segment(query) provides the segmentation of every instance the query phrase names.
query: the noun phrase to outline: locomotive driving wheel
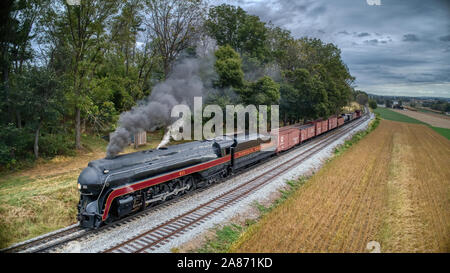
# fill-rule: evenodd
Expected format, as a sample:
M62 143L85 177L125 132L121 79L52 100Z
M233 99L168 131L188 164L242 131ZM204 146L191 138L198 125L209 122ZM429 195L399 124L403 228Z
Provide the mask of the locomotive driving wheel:
M174 197L177 197L183 194L184 192L184 190L180 190L182 187L183 189L183 184L184 184L181 180L177 179L173 182L172 189L173 193L174 191Z
M188 176L184 182L185 182L185 186L187 187L185 191L186 193L195 190L196 187L195 182L192 176Z
M165 184L162 184L161 186L160 193L165 195L162 199L161 201L163 202L167 200L169 200L173 197L171 196L166 196L171 192L170 189L169 185Z

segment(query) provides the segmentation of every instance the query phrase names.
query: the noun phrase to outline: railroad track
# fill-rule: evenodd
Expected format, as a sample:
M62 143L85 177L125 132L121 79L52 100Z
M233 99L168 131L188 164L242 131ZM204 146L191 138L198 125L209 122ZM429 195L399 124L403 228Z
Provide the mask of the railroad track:
M369 118L365 115L355 123L353 123L345 130L332 134L315 145L304 151L301 155L290 161L284 164L272 167L257 176L234 188L227 191L204 203L149 230L110 248L102 251L108 253L134 253L151 252L166 244L171 240L204 223L212 217L228 208L256 190L262 187L270 182L280 175L289 171L293 167L308 159L312 155L324 147L338 139L343 135L361 124Z
M7 248L0 250L4 253L8 253L21 252L27 250L31 252L35 249L39 249L40 250L46 248L46 247L54 244L59 241L66 240L68 235L69 236L73 235L79 232L83 232L83 229L77 223L68 227L61 229L39 236L23 242L19 243Z
M0 252L10 253L17 252L30 252L28 253L45 252L60 247L72 241L82 238L86 238L107 230L111 230L136 220L156 211L171 205L179 201L184 200L195 194L197 194L212 187L206 187L173 199L135 214L131 215L109 225L101 227L97 229L83 229L77 224L48 233L20 243L14 245L10 247L0 250ZM306 150L308 151L318 146L322 147L327 145L323 142L330 143L329 139L333 138L333 141L362 123L364 117L347 125L350 127L342 127L343 131L334 130L333 132L326 134L307 142L308 145L316 145ZM248 168L244 171L241 171L225 179L229 179L249 170ZM161 228L163 228L173 220L161 225ZM196 223L188 223L187 227L194 226ZM252 166L250 170L257 167L263 163ZM223 195L220 195L214 199L217 199ZM301 145L293 150L304 146ZM284 152L289 153L292 149ZM200 223L202 223L200 218Z

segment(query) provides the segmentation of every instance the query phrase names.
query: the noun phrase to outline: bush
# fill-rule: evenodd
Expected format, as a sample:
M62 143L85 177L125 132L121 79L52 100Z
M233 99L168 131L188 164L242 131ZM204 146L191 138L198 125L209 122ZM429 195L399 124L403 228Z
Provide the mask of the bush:
M28 158L32 156L33 144L33 136L27 132L27 130L23 128L21 129L17 128L14 124L11 123L5 126L0 126L0 165L8 168L13 168L17 165L18 159Z
M13 124L11 123L5 126L0 126L0 167L7 169L19 169L35 160L33 151L34 145L34 132L29 128L18 128ZM39 156L48 158L57 155L74 155L74 144L72 138L69 136L61 134L50 134L43 132L39 139Z
M59 134L45 134L41 135L39 143L39 152L41 156L48 157L52 157L56 155L75 155L74 144L71 136Z

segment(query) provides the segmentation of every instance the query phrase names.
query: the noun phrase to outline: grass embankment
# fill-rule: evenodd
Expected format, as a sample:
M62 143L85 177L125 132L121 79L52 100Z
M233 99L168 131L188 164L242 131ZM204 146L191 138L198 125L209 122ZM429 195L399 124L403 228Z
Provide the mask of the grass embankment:
M258 223L250 227L231 247L231 252L367 252L367 243L374 240L380 243L382 252L448 252L450 244L450 172L449 166L450 142L427 127L419 124L404 123L382 120L377 130L350 147L348 151L330 161L304 185L297 190L288 200L262 217Z
M84 149L78 152L76 156L58 156L50 160L39 160L34 167L18 172L12 172L0 174L0 249L12 244L76 223L77 206L79 199L79 193L77 189L77 179L82 169L86 167L89 161L105 157L107 143L104 139L94 137L84 136L82 142ZM139 148L139 150L153 148L157 146L162 138L163 131L148 135L148 144ZM131 152L135 151L132 146L125 148L125 152Z
M447 138L448 139L450 139L450 129L433 126L431 126L431 125L421 121L405 115L401 114L386 108L378 107L380 108L375 109L374 112L380 115L383 119L395 121L411 123L418 124L423 124L428 126L438 133Z

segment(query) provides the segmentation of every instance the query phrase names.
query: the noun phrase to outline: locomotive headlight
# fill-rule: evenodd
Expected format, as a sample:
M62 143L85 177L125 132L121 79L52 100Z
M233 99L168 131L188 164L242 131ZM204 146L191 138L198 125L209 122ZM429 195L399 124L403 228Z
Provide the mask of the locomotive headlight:
M79 183L77 184L78 190L81 190L81 184Z

